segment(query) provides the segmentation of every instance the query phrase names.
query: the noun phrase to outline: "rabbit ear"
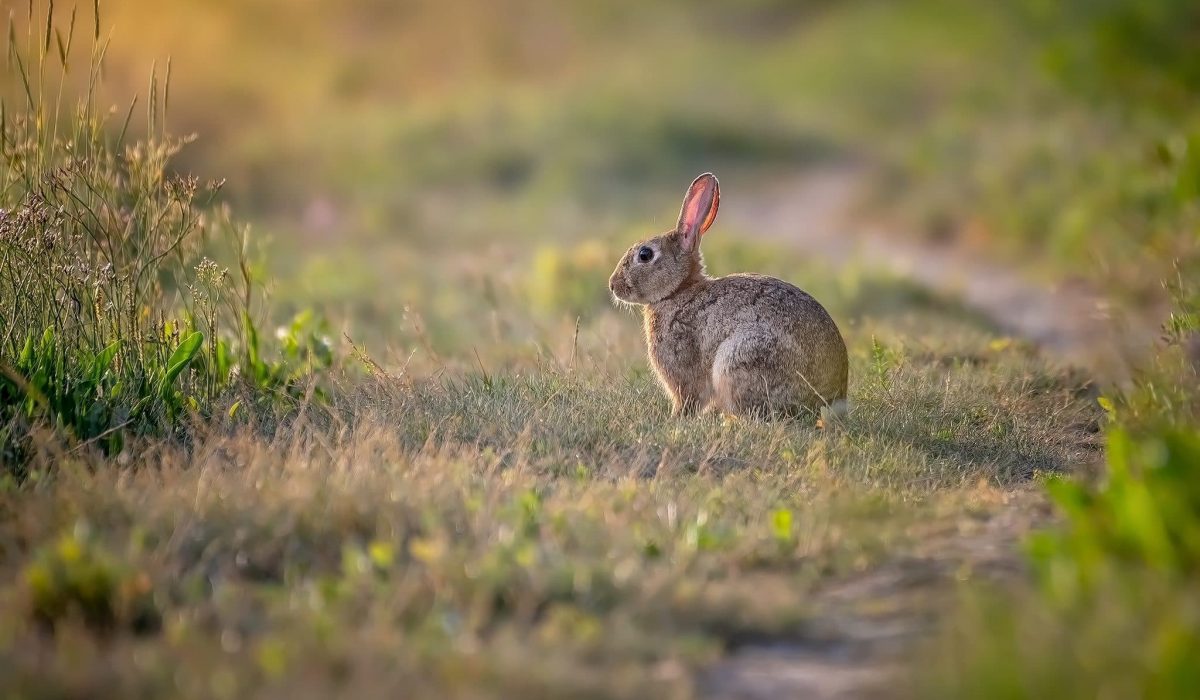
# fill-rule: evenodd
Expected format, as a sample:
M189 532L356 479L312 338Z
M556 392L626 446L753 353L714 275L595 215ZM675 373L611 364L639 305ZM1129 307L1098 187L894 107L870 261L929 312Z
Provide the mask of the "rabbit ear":
M695 179L689 188L683 202L677 229L682 238L685 250L690 251L696 249L700 237L714 222L718 210L720 198L719 183L712 173L704 173Z

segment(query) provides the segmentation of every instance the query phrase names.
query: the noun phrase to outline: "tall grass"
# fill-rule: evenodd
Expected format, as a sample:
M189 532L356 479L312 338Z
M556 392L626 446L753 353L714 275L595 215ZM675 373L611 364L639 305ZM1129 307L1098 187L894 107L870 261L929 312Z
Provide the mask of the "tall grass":
M235 223L216 199L221 185L174 173L171 161L190 140L167 135L171 64L161 77L153 70L144 102L146 133L136 139L129 133L138 98L122 111L104 111L97 96L107 42L101 38L98 3L88 43L77 10L62 24L51 3L43 12L30 2L23 35L11 17L6 52L18 89L0 102L0 153L5 167L0 182L0 453L8 465L21 465L32 457L32 436L43 426L52 442L93 443L110 452L119 450L127 433L163 432L189 413L210 414L242 385L283 389L313 364L329 364L328 349L301 324L292 330L289 362L268 360L258 336L263 300L255 275L248 229ZM232 271L212 258L231 261Z

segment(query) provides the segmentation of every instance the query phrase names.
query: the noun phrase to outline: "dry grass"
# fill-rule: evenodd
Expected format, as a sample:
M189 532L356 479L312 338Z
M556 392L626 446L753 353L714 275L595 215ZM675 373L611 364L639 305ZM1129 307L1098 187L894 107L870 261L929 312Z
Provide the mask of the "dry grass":
M995 516L1036 470L1063 470L1095 459L1096 406L1076 378L1049 369L1023 349L969 333L936 349L855 345L854 411L845 422L824 428L703 418L675 422L645 372L553 369L490 374L453 372L422 380L365 380L342 388L332 409L309 412L273 429L198 425L189 444L148 444L121 457L122 469L81 453L0 494L0 614L0 673L6 693L33 698L96 692L120 696L319 697L337 692L357 696L499 697L580 694L599 697L692 696L696 672L749 640L797 638L805 633L814 592L893 560L914 556L930 532L959 531ZM48 617L47 587L70 601ZM85 592L90 584L107 592L99 614Z

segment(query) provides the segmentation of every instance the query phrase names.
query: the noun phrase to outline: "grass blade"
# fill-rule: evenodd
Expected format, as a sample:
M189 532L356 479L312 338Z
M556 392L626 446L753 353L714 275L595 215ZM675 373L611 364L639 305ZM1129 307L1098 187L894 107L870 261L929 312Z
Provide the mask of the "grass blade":
M54 0L49 0L48 10L46 16L46 25L43 51L43 55L48 54L50 49L53 30Z
M138 98L134 95L126 115L117 139L115 143L119 145L125 143L128 128L130 124L133 112L136 106Z
M192 361L198 353L203 343L204 337L200 331L195 331L181 342L179 346L171 355L167 363L167 369L160 382L159 391L160 395L165 396L170 389L174 381Z
M157 82L157 63L155 60L152 64L148 93L147 118L147 139L153 140L155 130L158 85Z
M10 56L15 63L22 81L23 88L31 110L37 110L37 102L33 95L31 86L24 63L21 57L15 32L15 22L10 16L9 33L9 38Z
M60 58L60 63L64 69L67 67L67 49L64 39L60 30L54 29L55 41L59 58Z
M169 103L172 65L172 58L168 55L166 70L163 82L163 98L162 113L161 117L165 128Z

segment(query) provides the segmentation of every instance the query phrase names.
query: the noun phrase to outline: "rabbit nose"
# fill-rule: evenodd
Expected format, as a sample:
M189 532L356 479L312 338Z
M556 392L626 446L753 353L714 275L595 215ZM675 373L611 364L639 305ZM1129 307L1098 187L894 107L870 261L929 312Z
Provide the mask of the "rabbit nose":
M628 293L628 286L619 275L614 275L610 278L608 286L611 293L617 297L622 297Z

